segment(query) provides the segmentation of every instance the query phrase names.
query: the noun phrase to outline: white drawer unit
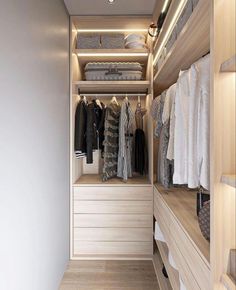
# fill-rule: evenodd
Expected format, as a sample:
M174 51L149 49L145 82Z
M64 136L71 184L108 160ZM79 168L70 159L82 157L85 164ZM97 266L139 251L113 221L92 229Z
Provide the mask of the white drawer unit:
M119 186L115 187L107 186L94 186L77 186L73 188L72 220L73 224L72 231L73 259L88 258L120 258L151 257L153 253L153 191L151 186L138 186L134 187L128 186Z
M195 193L181 188L176 189L176 188L167 190L160 186L154 189L154 217L158 223L168 248L177 266L180 276L188 290L210 290L210 267L206 253L206 248L209 247L208 242L204 240L204 239L197 224L197 219L195 216L195 200L196 196ZM185 201L181 205L181 197ZM184 208L186 204L190 208ZM157 244L161 245L163 244L157 241ZM194 221L191 225L191 218ZM163 252L161 248L159 252ZM181 213L184 219L181 218Z

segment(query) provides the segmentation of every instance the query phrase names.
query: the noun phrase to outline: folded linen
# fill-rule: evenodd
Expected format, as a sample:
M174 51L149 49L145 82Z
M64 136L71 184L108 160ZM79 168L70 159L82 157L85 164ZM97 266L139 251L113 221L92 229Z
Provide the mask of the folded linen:
M166 242L166 241L162 232L157 222L155 222L155 240L161 241L162 242Z

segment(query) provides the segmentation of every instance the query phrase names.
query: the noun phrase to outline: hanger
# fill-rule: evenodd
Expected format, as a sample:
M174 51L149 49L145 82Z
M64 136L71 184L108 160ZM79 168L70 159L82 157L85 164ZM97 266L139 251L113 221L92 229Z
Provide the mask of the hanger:
M97 96L96 94L95 100L96 104L102 109L102 106L100 101L97 97Z
M86 96L83 96L83 100L86 104L87 103L87 99Z
M115 95L114 95L111 100L111 102L117 104L118 106L118 103Z
M129 101L128 98L128 96L126 92L125 100L128 101Z

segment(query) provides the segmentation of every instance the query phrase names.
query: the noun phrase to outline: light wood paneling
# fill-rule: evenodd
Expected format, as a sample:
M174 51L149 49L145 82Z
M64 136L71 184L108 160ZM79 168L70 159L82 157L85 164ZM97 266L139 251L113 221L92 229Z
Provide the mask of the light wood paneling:
M142 214L143 215L131 214L133 215L127 214L109 214L109 217L105 214L75 214L74 217L74 227L90 227L94 228L99 227L108 228L106 227L119 228L125 228L123 227L132 228L150 228L152 225L152 221L153 219L151 213L150 215L146 215Z
M79 88L81 93L97 93L101 92L106 93L120 93L118 92L125 93L134 92L141 93L145 93L149 92L150 86L150 85L149 81L145 81L140 80L142 81L74 81L73 84L77 89Z
M151 255L152 253L152 242L98 242L78 241L74 241L74 255Z
M151 261L70 261L60 286L59 290L130 290L160 290L156 278L154 269Z
M235 173L234 175L228 175L224 174L223 176L222 174L221 181L221 182L230 186L235 187L236 187L236 177Z
M157 94L170 86L177 81L179 74L180 70L184 70L189 68L193 63L205 54L210 50L210 0L199 0L199 2L179 36L166 58L162 65L158 70L154 78L155 87L157 88Z
M74 201L74 213L92 213L113 214L148 214L152 213L152 201Z
M114 241L131 242L129 241L151 242L153 237L152 236L152 229L151 227L149 228L75 228L74 231L74 240L77 241L101 241L105 242L110 241Z
M153 199L153 192L151 187L139 187L135 188L131 187L101 187L92 186L88 187L74 187L74 200L132 200L136 201L141 200L148 201L146 200L152 201Z

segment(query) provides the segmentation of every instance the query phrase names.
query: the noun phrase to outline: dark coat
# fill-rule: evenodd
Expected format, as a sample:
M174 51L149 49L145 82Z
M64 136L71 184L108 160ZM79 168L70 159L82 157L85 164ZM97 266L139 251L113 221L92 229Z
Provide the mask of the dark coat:
M87 116L87 107L86 103L82 100L80 100L77 106L75 116L75 120L74 139L74 147L75 153L86 153L87 148L86 139Z
M100 149L103 151L104 129L105 112L105 108L104 104L101 103L102 107L101 109L97 104L95 100L93 100L87 107L87 118L86 133L87 155L87 163L89 164L93 163L93 150Z

